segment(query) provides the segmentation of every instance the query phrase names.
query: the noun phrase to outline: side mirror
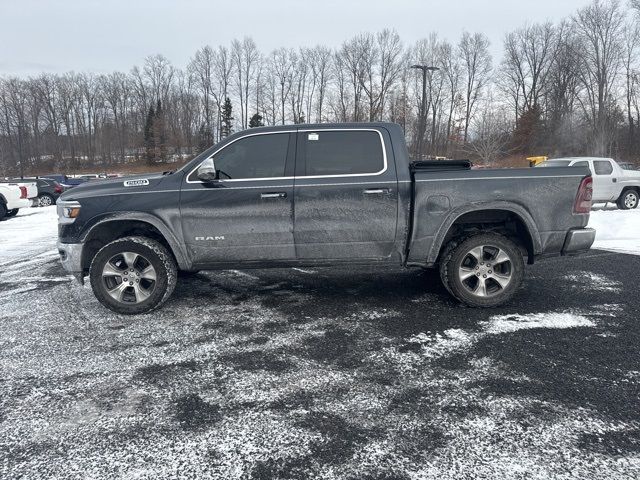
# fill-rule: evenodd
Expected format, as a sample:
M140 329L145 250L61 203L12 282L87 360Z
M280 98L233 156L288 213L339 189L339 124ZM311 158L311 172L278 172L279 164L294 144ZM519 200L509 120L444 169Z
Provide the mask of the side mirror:
M198 167L197 172L197 176L201 181L206 182L211 182L217 180L218 177L214 162L212 158L208 158Z

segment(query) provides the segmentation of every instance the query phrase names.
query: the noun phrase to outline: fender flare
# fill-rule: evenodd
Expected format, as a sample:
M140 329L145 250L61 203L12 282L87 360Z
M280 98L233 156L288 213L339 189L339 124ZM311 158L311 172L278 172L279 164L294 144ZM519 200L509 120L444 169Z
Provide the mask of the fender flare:
M471 205L467 205L454 210L450 213L442 224L435 237L427 257L427 263L435 263L442 247L445 238L454 223L461 217L466 214L474 212L492 210L499 210L508 211L515 214L524 224L532 240L534 255L540 254L542 250L542 244L539 232L534 220L526 209L520 205L509 202L494 201L483 203L476 203Z
M137 221L149 224L157 229L167 242L178 264L180 269L189 269L191 265L185 250L174 234L160 218L150 214L139 212L116 212L108 215L91 224L81 235L81 241L84 243L92 231L97 227L111 222L126 221Z

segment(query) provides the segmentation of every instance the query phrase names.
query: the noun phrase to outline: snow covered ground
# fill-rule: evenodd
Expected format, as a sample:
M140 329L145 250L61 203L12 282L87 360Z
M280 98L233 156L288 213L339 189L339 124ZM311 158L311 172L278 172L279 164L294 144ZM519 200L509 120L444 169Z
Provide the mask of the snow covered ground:
M21 209L15 218L8 219L0 223L0 269L5 264L31 257L38 256L58 255L55 246L57 238L57 218L55 205L50 207Z
M350 479L567 478L611 479L640 478L640 326L636 318L640 305L636 282L640 257L595 251L582 257L555 259L528 268L525 285L512 304L499 309L467 309L451 301L432 272L384 270L299 269L213 272L181 278L172 299L160 311L129 318L108 312L95 300L89 287L81 287L62 270L55 254L56 221L54 208L28 210L0 225L0 478L93 478ZM637 212L594 212L593 222L600 222L598 240L633 246L634 235L618 225L634 226Z
M590 219L589 226L596 229L597 233L594 248L625 253L640 255L640 208L632 210L612 210L603 208L594 210L591 214Z

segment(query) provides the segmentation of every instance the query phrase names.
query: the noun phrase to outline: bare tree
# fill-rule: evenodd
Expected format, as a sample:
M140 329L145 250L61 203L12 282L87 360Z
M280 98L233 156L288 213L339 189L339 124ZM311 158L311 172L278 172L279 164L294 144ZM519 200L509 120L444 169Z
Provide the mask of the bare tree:
M504 43L505 56L501 68L501 74L506 80L503 84L503 90L510 95L517 119L526 112L538 106L547 87L546 83L555 54L558 42L556 40L555 29L551 23L530 25L507 34Z
M606 155L609 151L615 130L612 108L615 98L614 86L622 63L624 18L624 14L617 0L606 2L595 0L592 4L580 9L573 18L581 48L580 78L583 94L579 98L584 113L590 125L593 135L593 151L599 155Z
M458 46L458 52L461 60L465 82L464 98L465 102L464 123L464 130L463 141L466 143L468 139L469 127L475 111L476 104L481 96L483 90L489 82L492 68L492 60L489 50L489 40L484 34L478 33L472 34L464 32Z
M397 32L386 29L375 35L375 43L368 39L361 43L363 68L360 79L361 85L368 100L369 112L369 121L381 120L383 116L388 93L390 89L397 79L401 70L404 66L400 61L403 51L403 47Z
M323 109L325 102L329 82L331 79L332 53L329 48L321 46L317 46L309 52L309 56L311 64L312 75L314 80L314 89L317 89L316 111L316 117L315 121L319 123L323 121ZM310 110L307 115L310 120L311 114Z
M272 52L270 60L271 64L272 72L275 76L280 89L279 92L279 99L281 107L281 114L280 116L282 125L285 125L285 106L292 87L292 80L295 58L295 53L291 49L280 48Z
M258 63L261 59L260 54L254 41L249 37L244 37L243 41L235 40L232 43L231 54L235 68L236 80L235 84L239 98L241 115L240 114L241 125L243 129L248 127L249 114L250 89L256 78Z

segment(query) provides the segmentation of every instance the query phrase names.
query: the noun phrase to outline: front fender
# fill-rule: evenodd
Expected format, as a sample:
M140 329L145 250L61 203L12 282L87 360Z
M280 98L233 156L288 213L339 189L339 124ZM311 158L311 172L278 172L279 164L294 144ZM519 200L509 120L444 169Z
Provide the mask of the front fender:
M130 211L132 212L123 211L106 214L103 216L95 217L85 224L80 235L80 240L84 243L92 231L97 227L109 222L128 221L138 221L150 224L157 229L165 239L169 245L175 257L180 269L187 270L192 266L183 244L178 239L171 228L161 219L151 214L140 212Z

